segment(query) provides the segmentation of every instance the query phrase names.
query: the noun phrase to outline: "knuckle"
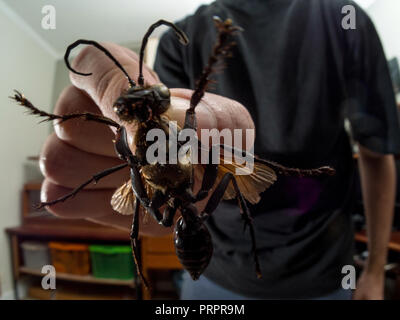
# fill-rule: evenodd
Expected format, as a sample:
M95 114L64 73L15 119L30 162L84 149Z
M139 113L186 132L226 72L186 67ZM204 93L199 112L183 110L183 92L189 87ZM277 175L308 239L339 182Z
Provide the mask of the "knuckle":
M60 149L61 142L53 132L46 140L41 152L39 162L40 169L43 175L47 178L54 179L60 169L60 165L58 157L59 152L56 151Z
M69 113L72 111L72 107L76 106L76 105L72 103L76 94L76 88L71 85L63 89L57 101L54 111L55 114L60 115L64 114Z

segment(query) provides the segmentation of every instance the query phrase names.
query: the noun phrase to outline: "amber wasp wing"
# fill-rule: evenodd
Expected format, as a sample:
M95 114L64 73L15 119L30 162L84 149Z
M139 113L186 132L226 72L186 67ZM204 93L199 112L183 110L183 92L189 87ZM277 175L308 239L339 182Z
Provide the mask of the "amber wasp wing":
M260 194L270 187L277 179L277 176L274 169L264 163L256 161L252 169L247 169L245 165L234 161L225 161L224 159L223 152L220 152L220 162L218 166L218 176L215 185L218 185L218 183L226 173L230 172L235 175L238 184L246 200L254 205L260 201ZM133 206L135 199L130 180L129 180L115 191L111 199L111 205L114 210L123 215L131 215L133 212ZM224 198L226 200L234 199L235 195L235 191L232 185L230 184L225 193ZM195 175L200 180L204 173L204 166L200 164L195 166ZM151 195L153 191L151 186L144 181L148 193ZM242 175L237 175L238 170L242 170Z

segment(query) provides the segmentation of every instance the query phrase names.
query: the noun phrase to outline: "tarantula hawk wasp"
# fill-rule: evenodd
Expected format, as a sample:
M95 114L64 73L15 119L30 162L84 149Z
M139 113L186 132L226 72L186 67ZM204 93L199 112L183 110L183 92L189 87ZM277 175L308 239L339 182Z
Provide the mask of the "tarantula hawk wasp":
M257 276L261 278L261 271L256 250L256 241L251 216L245 200L256 204L260 198L260 194L276 181L277 174L306 176L314 176L324 174L334 174L334 169L327 167L305 170L285 167L273 162L254 157L255 164L253 172L247 175L235 176L236 163L213 164L211 161L203 167L204 172L200 189L195 195L193 190L194 180L194 167L191 163L185 164L149 164L145 156L149 143L145 138L148 131L154 128L168 131L169 125L167 120L163 115L170 107L170 91L164 84L145 86L143 75L143 59L145 46L152 31L160 25L171 26L183 45L189 43L186 35L172 23L164 20L159 20L149 28L143 39L140 54L140 68L137 83L131 78L123 67L106 48L94 41L86 40L79 40L68 46L64 59L69 70L83 76L88 76L92 73L81 73L72 68L68 59L71 50L81 44L92 45L108 56L127 78L130 87L113 103L114 111L122 122L135 122L139 125L135 137L136 151L134 155L128 146L126 128L108 117L87 113L56 115L39 110L27 99L17 91L13 98L32 113L46 119L43 121L59 120L59 123L78 118L105 124L116 128L115 147L116 153L125 163L98 173L70 193L52 201L40 203L39 207L50 206L73 197L86 186L122 169L129 166L131 179L116 190L111 200L112 208L122 214L133 214L132 230L130 235L133 255L139 276L147 288L148 284L142 273L137 244L139 233L140 207L144 208L157 222L167 227L172 226L175 214L179 210L181 214L175 225L174 234L174 242L178 259L194 280L198 279L209 263L213 250L211 236L204 222L210 217L222 199L237 199L244 225L249 227L255 266ZM210 81L209 77L218 61L230 55L230 50L234 43L229 40L230 36L241 30L228 19L224 21L215 16L214 20L217 31L217 40L208 62L198 82L190 101L190 105L186 112L184 128L197 129L195 108L202 98ZM195 206L197 202L206 198L215 186L205 207L200 214ZM214 148L226 148L235 154L244 152L224 145L217 145L210 148L210 158ZM162 213L160 209L163 205L167 205Z

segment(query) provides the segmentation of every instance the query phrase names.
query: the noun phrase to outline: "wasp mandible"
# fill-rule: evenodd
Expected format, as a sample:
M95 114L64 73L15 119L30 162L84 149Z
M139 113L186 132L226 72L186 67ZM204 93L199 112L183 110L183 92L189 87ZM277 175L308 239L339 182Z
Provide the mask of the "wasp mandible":
M189 44L184 32L171 22L160 20L149 27L143 39L140 52L139 76L136 83L107 49L95 41L81 39L68 46L64 57L66 65L71 72L89 77L92 73L82 73L72 68L68 60L71 50L82 44L91 45L102 51L124 74L127 79L129 87L113 104L113 109L122 123L136 123L137 129L134 139L136 149L134 154L128 144L126 128L110 118L90 113L82 113L59 115L48 113L38 109L18 91L12 98L28 109L30 113L45 118L44 121L58 120L60 123L77 118L101 123L116 128L114 144L116 153L125 163L98 173L68 194L52 201L40 203L39 207L50 206L71 198L88 185L127 167L130 169L130 180L117 189L111 199L112 208L122 214L133 214L133 221L130 235L133 255L139 276L147 287L147 282L142 273L138 250L140 207L144 208L157 222L166 227L173 226L175 214L179 211L181 215L175 224L174 233L174 242L178 259L194 280L198 279L209 263L213 252L212 239L205 223L223 199L236 199L245 225L249 227L256 275L261 278L261 269L258 260L255 235L251 215L246 202L257 203L262 193L277 180L277 174L307 176L335 173L333 168L327 167L306 170L293 168L288 168L274 162L254 157L254 170L248 175L237 177L234 170L240 165L236 163L225 163L215 164L211 161L207 164L202 165L203 175L200 190L195 193L193 188L194 184L194 166L191 162L171 164L149 163L146 158L146 151L151 143L145 140L149 130L160 129L167 133L170 128L168 118L164 116L170 105L171 97L169 89L163 84L145 85L143 74L143 57L148 38L157 26L166 25L173 29L183 45ZM198 81L186 113L183 129L197 130L196 115L195 109L204 95L216 65L230 55L234 43L230 38L242 29L228 19L224 21L215 16L214 20L217 31L217 39L209 59ZM242 155L244 151L223 145L211 146L210 153L217 148L224 148L235 154ZM194 204L210 196L204 209L200 212Z

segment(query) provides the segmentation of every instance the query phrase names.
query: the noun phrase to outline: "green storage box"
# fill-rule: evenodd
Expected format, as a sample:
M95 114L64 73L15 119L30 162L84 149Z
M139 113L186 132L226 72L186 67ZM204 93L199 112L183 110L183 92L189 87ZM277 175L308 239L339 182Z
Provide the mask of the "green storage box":
M133 279L135 276L135 266L130 246L99 245L90 245L89 248L92 265L92 272L94 277L99 278L124 279Z

